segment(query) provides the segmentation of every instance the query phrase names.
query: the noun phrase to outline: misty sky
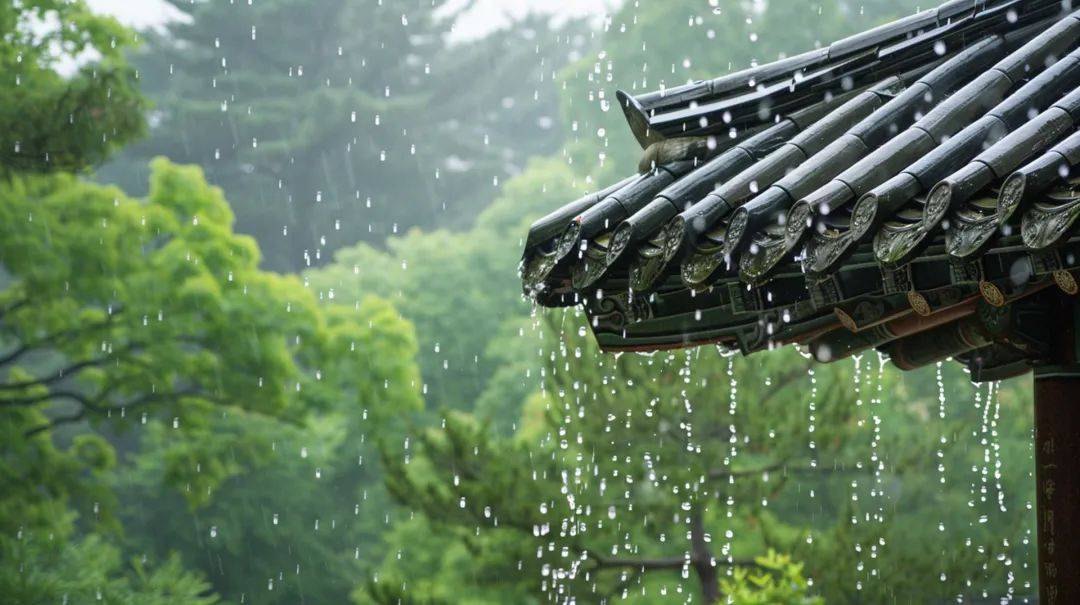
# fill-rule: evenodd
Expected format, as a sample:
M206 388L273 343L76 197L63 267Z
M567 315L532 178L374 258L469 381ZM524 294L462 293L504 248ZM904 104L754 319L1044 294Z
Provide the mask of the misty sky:
M591 15L601 15L617 4L617 0L579 0L565 1L543 0L477 0L475 7L458 22L455 36L465 39L481 35L531 11L548 13L563 17L571 17ZM175 15L174 9L161 0L86 0L91 7L114 15L127 24L138 27L158 25Z

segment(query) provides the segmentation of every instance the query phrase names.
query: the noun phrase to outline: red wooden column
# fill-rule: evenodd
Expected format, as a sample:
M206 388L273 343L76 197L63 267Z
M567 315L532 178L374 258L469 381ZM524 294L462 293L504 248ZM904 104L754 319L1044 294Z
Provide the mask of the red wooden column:
M1059 317L1047 317L1056 326L1062 326L1053 364L1037 369L1035 380L1035 448L1037 505L1039 601L1041 605L1080 605L1080 362L1077 317L1080 307L1072 299L1063 297Z

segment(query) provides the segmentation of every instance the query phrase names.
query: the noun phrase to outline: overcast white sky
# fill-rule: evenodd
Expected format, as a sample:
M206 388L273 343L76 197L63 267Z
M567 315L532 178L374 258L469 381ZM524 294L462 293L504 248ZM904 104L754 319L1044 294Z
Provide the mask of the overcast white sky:
M531 11L553 14L561 17L598 16L609 12L619 0L477 0L475 8L462 18L457 25L457 37L466 39L481 35ZM89 5L97 10L112 14L127 24L138 27L158 25L168 20L175 14L172 8L161 0L87 0Z

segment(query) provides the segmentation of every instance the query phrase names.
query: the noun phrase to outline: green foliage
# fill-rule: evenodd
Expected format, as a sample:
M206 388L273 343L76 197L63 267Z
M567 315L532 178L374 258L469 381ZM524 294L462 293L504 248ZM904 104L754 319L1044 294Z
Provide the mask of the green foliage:
M388 503L379 485L380 473L376 451L364 438L387 424L361 420L356 413L344 411L325 415L301 428L260 417L236 417L214 422L217 438L228 441L244 435L257 435L274 443L272 451L254 467L223 482L204 506L192 511L178 493L155 489L164 466L170 430L162 426L148 432L140 444L142 453L129 472L113 481L122 502L130 503L120 511L131 550L163 556L175 551L188 568L200 570L212 583L216 592L233 603L256 595L261 603L344 602L357 582L356 558L365 563L380 556L375 546L382 531Z
M1030 379L1013 380L999 385L972 386L965 371L955 363L906 375L885 398L878 415L883 447L879 448L881 462L907 470L902 477L887 477L883 498L892 505L876 514L872 498L854 501L849 493L834 493L831 497L839 519L850 519L829 535L816 534L815 544L792 551L806 561L809 572L830 603L886 601L892 599L919 601L986 593L988 598L1030 594L1034 583L1034 518L1032 510L1034 482L1031 476L1032 392ZM875 552L878 565L864 553ZM878 513L882 520L868 523Z
M528 221L635 166L639 151L612 102L615 88L639 91L717 75L824 43L908 11L910 1L719 3L624 3L596 36L530 19L475 42L449 42L445 3L325 2L172 2L186 16L133 52L135 36L77 2L26 0L0 9L0 66L16 83L0 92L4 175L0 188L0 596L17 603L357 603L361 605L537 605L571 593L584 603L714 602L788 604L916 602L1029 593L1033 582L1029 402L1023 384L974 391L959 368L942 369L943 413L932 370L902 379L873 356L815 369L794 350L731 359L709 348L650 356L599 354L579 313L537 313L521 297L515 268ZM100 174L145 197L84 182L70 173L97 164L141 131L144 113L126 51L153 101L151 137ZM69 75L60 74L88 48L101 55ZM148 159L162 153L203 166L201 170ZM318 265L298 277L259 269Z
M111 494L101 486L106 472L110 469L113 456L111 447L97 436L83 435L66 448L59 448L44 434L28 439L23 436L26 430L43 422L45 417L38 411L31 409L4 410L0 418L0 443L5 444L0 451L0 483L4 488L0 493L0 534L10 536L25 528L40 528L43 533L60 534L66 531L70 523L67 501L74 499L84 504L94 503L96 520L105 528L115 528L108 505L102 510L101 503L111 503ZM88 459L81 454L94 452Z
M65 602L80 603L101 602L122 605L213 605L221 601L209 592L210 586L198 576L184 570L176 558L171 558L154 567L142 560L123 561L119 550L95 535L71 543L55 534L45 535L19 533L15 538L0 534L0 552L5 564L0 566L0 591L8 602L28 605Z
M81 183L68 177L18 179L1 191L0 261L11 279L2 295L6 379L0 386L0 404L4 409L31 406L52 410L50 421L28 430L28 434L73 422L108 423L113 427L136 425L150 416L166 419L177 432L166 474L175 483L198 481L191 498L200 499L211 486L236 472L237 465L224 457L223 444L213 439L207 420L218 407L299 420L307 410L345 399L356 411L369 407L374 414L392 414L417 406L417 376L407 360L414 350L411 329L381 302L358 302L356 308L322 310L295 279L258 270L258 248L251 239L231 232L232 215L219 190L206 184L198 170L157 161L147 202L130 199L117 189ZM256 456L257 445L249 442L237 452L239 460ZM202 464L197 478L189 475Z
M616 87L648 89L660 84L636 79L659 70L672 86L686 78L715 76L778 53L823 44L906 11L894 3L854 15L852 7L840 2L815 6L771 4L764 14L738 3L722 3L720 14L690 20L693 37L647 36L647 32L684 26L701 7L624 5L601 42L602 60L585 59L560 73L571 92L562 96L566 123L577 122L568 157L539 162L505 185L507 192L480 218L480 227L465 236L416 232L389 240L387 253L363 245L339 251L333 264L304 274L323 300L347 300L369 290L392 298L417 325L429 408L470 409L486 421L447 411L406 450L383 451L391 493L419 516L409 522L439 535L425 537L435 552L417 548L415 535L395 531L385 536L389 552L370 591L357 591L356 602L394 602L396 598L444 599L460 593L477 594L478 602L504 602L486 591L515 591L515 602L544 598L545 583L559 570L578 570L566 583L583 603L623 594L631 602L657 602L677 580L682 556L695 556L687 526L695 517L732 564L721 566L721 585L745 598L774 598L791 584L759 575L756 556L774 550L792 553L816 581L791 597L815 603L815 592L831 602L874 602L906 597L914 602L962 592L963 580L1004 586L985 549L952 547L966 534L969 544L991 545L994 533L972 530L966 474L940 488L935 473L939 459L957 471L978 467L978 454L960 432L979 420L967 412L929 428L937 394L911 385L934 384L932 375L901 379L869 356L860 361L857 384L850 363L817 368L812 384L808 363L792 351L728 361L708 349L646 358L600 356L579 332L580 320L563 315L554 331L538 332L522 304L489 293L517 292L517 281L505 272L507 258L516 258L523 229L514 219L540 214L576 196L566 187L595 186L580 175L594 170L604 182L637 159L618 110L604 112L599 101ZM1023 514L997 515L999 531L1015 538L989 551L1024 558L1017 540L1030 520ZM456 566L453 544L466 549L488 575L469 575ZM795 42L776 25L797 19L808 24ZM1031 491L1017 471L1004 491L1018 498ZM610 487L626 481L633 488L598 498L598 473ZM675 565L641 573L623 559ZM954 372L955 398L970 399L971 389ZM1008 438L1025 443L1023 415ZM587 535L569 533L574 520L588 523ZM737 382L735 414L729 412L731 379ZM570 491L574 508L554 512ZM545 384L545 395L529 395L537 383ZM614 502L615 520L600 528ZM1009 511L1022 511L1022 502L1010 501ZM938 516L946 523L946 532L936 530ZM628 36L620 23L643 34ZM927 583L944 572L946 583ZM693 58L680 72L681 57ZM732 529L731 540L716 540Z
M392 495L424 516L443 537L458 539L493 576L467 579L470 591L506 585L511 573L534 600L562 590L587 604L622 595L629 602L655 603L690 580L738 602L875 602L897 599L919 602L970 591L970 586L1006 586L1030 581L1031 567L1012 564L1031 555L1021 539L1033 522L1024 502L1031 492L1023 454L1016 452L1011 466L1001 454L1026 445L1030 435L1029 400L983 389L971 407L972 389L958 368L948 368L941 378L947 413L940 417L932 373L904 379L877 357L819 367L790 349L750 358L724 357L709 348L650 356L601 356L574 313L551 315L532 346L539 353L544 394L528 400L516 437L496 437L490 428L459 413L446 414L439 427L418 434L413 450L383 451ZM438 596L438 566L408 547L408 539L393 538L401 560L385 561L381 571L397 579L415 597ZM787 551L800 565L781 563L762 576L760 556ZM812 585L781 579L804 570ZM712 560L720 567L713 573L704 564Z
M415 458L392 452L384 453L388 484L394 496L442 526L495 566L517 566L519 578L558 578L548 589L564 585L582 598L591 593L599 600L639 586L653 596L658 587L651 570L663 574L681 568L684 554L688 562L722 558L693 543L706 535L721 536L732 523L723 521L724 500L739 502L740 539L723 547L725 565L753 564L731 558L731 553L766 548L776 539L759 530L770 504L796 478L819 467L855 466L847 446L855 430L855 395L845 388L845 370L836 366L824 370L816 409L795 402L810 387L809 363L791 351L751 361L725 358L705 350L652 357L599 355L578 322L568 315L564 329L551 325L542 343L546 397L535 399L525 413L543 420L523 420L520 439L494 439L486 428L460 415L448 414L439 427L418 435ZM730 405L734 375L739 376L734 402L755 402L751 412ZM540 600L545 584L535 580L529 590ZM808 414L818 417L811 435ZM580 531L567 531L567 523L583 526ZM794 538L780 544L789 549ZM526 435L541 436L538 444Z
M134 84L134 72L126 63L123 52L134 44L135 36L112 19L93 14L82 0L23 0L0 5L0 73L4 73L4 84L0 88L0 177L8 178L17 171L77 171L103 161L111 152L132 140L142 132L144 125L141 113L144 103ZM71 77L59 72L83 57L98 55L96 60L79 66Z
M46 420L38 410L25 409L5 410L0 415L0 486L0 572L0 592L7 602L23 604L100 601L125 604L213 605L219 601L209 591L209 585L199 576L184 570L175 558L167 558L161 565L151 565L144 557L127 561L111 539L119 528L112 511L115 499L108 487L108 475L116 461L111 445L96 435L76 435L65 450L56 446L46 433L26 439L24 432ZM81 538L76 530L76 521L81 515L84 527L98 531Z
M399 603L422 605L490 605L510 602L528 605L540 602L528 592L528 587L513 561L506 563L475 548L469 543L442 532L425 517L416 516L396 522L384 537L387 546L385 556L375 576L365 584L361 584L353 594L353 601L359 605L395 605ZM492 555L508 553L507 549L500 549Z
M82 1L25 0L0 6L0 70L10 79L0 90L0 178L0 241L0 535L0 592L5 602L25 604L80 602L163 605L212 605L218 602L203 579L184 570L174 557L154 566L144 558L129 560L109 539L120 529L112 512L116 501L106 482L118 461L112 445L101 436L86 432L66 436L59 445L46 430L88 412L110 414L105 397L94 399L87 395L95 387L155 371L112 367L104 360L113 352L110 305L124 297L122 278L129 275L140 248L121 245L124 231L134 226L130 202L122 209L117 191L82 186L70 176L29 176L25 174L80 170L98 162L142 131L142 101L133 85L134 78L121 53L135 41L133 35L111 19L92 14ZM97 54L71 75L59 73L65 65ZM132 388L109 389L119 397L129 397L140 388L137 377ZM49 405L60 400L79 411L70 415ZM82 538L75 527L81 515L83 528L97 531Z
M385 252L363 243L337 251L333 263L304 273L305 280L325 303L349 304L371 293L389 299L416 328L420 349L419 359L429 409L450 408L468 411L481 404L488 417L499 417L505 430L516 417L519 405L536 381L527 379L521 359L511 358L522 342L517 332L521 318L528 317L529 305L521 295L516 266L523 234L529 222L554 205L579 194L586 183L577 179L561 160L533 160L526 171L506 183L502 195L478 217L476 226L463 234L441 230L430 233L414 230L403 236L388 238Z
M415 226L467 226L499 190L493 185L520 171L529 156L555 150L560 129L533 127L533 136L520 137L521 124L554 123L557 89L546 84L550 72L568 61L559 39L540 19L530 19L475 42L450 43L447 38L455 13L445 0L401 4L374 0L350 1L262 0L256 3L171 1L186 17L169 24L166 32L148 32L144 49L133 57L147 95L155 103L149 139L101 174L138 192L140 167L155 154L202 165L212 181L225 189L238 215L240 231L256 235L272 268L296 270L324 263L336 249L360 240L376 243ZM524 36L537 42L521 44Z
M761 570L752 570L748 568L736 569L731 578L721 580L722 592L726 595L725 602L734 605L824 605L824 599L808 596L808 583L802 574L802 565L795 563L788 557L770 551L767 555L754 559Z
M537 591L543 561L537 560L533 530L545 521L536 506L551 496L543 453L537 461L526 443L491 439L486 428L469 415L458 412L448 414L439 430L429 429L418 435L409 453L383 450L386 483L392 495L423 516L399 525L387 536L389 551L378 573L381 579L373 592L357 592L357 603L382 603L380 595L387 585L403 587L412 598L449 599L462 594L473 595L470 604L515 603L540 603L543 599ZM421 544L415 540L419 533L426 536ZM539 472L543 480L534 480L533 471ZM428 550L426 544L443 546Z
M356 582L353 558L365 561L378 554L371 552L382 529L388 504L379 483L381 474L374 443L395 435L394 424L417 406L416 372L411 360L416 348L407 325L383 302L369 297L359 307L363 322L343 321L353 310L328 306L349 329L339 334L342 349L330 351L340 358L340 371L351 379L326 385L326 407L315 407L320 413L302 426L283 424L272 418L235 414L212 422L214 443L230 443L255 437L272 448L251 467L222 483L198 510L190 510L176 493L154 491L163 469L169 467L169 428L154 425L141 442L142 453L131 473L116 482L123 501L139 503L124 510L122 516L133 546L140 552L179 552L188 566L199 569L212 581L216 592L236 602L246 594L259 594L261 602L293 603L307 599L317 602L343 602ZM373 353L372 358L357 364L344 352L352 348Z
M330 480L353 491L337 494L340 511L359 501L360 484L375 484L365 467L360 474L333 465L333 456L376 458L372 443L390 438L392 424L421 407L413 328L382 300L368 296L351 306L319 305L297 278L260 271L258 248L250 238L232 233L232 215L219 190L206 184L197 168L179 167L162 160L155 163L149 198L135 201L114 188L88 184L67 176L19 177L0 190L0 259L6 286L0 294L0 377L0 452L6 489L0 499L0 526L50 535L70 504L102 528L116 531L116 499L107 479L117 461L113 446L99 434L127 450L138 448L134 471L119 483L121 501L140 503L120 511L126 526L137 529L138 552L152 552L163 561L176 551L188 566L201 566L217 592L239 597L230 580L245 586L257 568L260 585L283 568L268 558L253 561L250 574L213 574L229 551L239 564L248 560L246 549L264 542L268 551L287 555L293 547L342 579L331 594L343 599L351 587L344 543L326 544L296 518L290 531L267 536L244 521L254 497L269 501L281 495L281 486L313 474L307 463L283 467L276 447L307 442L339 444L323 458ZM190 531L176 522L211 504L205 515L224 528L217 566L195 558ZM298 493L297 509L310 510L320 505L318 493ZM99 571L126 591L118 566ZM148 572L138 577L151 588L168 578ZM278 593L288 603L298 596L284 581ZM320 428L304 429L312 412L320 412ZM370 523L347 537L352 540L374 532ZM62 450L53 446L53 431L70 446ZM36 551L25 556L45 562ZM230 543L228 530L241 539ZM179 570L173 563L160 573Z

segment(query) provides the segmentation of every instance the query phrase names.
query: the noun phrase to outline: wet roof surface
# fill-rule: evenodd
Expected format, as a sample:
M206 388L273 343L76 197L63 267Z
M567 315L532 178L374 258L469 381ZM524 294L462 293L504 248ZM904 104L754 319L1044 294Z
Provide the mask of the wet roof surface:
M814 51L716 79L634 97L617 94L632 130L646 151L638 173L573 202L536 222L529 232L521 268L525 292L545 306L584 305L599 344L607 350L651 350L717 343L747 354L787 344L804 345L823 362L874 349L887 353L899 367L913 368L954 356L968 363L976 379L995 379L1023 372L1040 358L1041 329L1056 297L1076 293L1080 246L1075 224L1080 213L1080 134L1080 11L1068 12L1059 0L956 0Z

